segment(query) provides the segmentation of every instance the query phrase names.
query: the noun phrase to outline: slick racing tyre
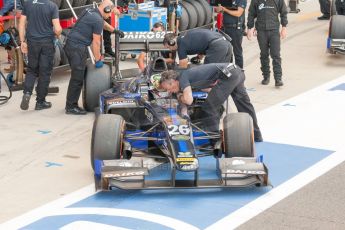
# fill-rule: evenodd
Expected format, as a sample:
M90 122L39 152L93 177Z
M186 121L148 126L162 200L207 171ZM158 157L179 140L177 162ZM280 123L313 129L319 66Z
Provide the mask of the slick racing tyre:
M182 13L181 18L179 24L179 31L183 31L187 30L189 22L189 19L188 14L186 8L182 5Z
M188 2L193 6L197 13L197 25L195 26L199 27L203 26L205 24L206 18L206 13L201 3L195 0L185 0Z
M192 29L196 27L198 21L197 14L197 13L194 7L189 3L184 1L180 4L182 4L186 10L187 14L188 14L189 22L187 30L188 29Z
M226 158L237 157L255 157L254 146L253 121L249 114L245 113L233 113L226 115L223 121L224 133L224 150Z
M335 39L345 39L345 16L341 15L335 15L331 17L330 28L330 38Z
M55 52L54 56L53 65L55 67L59 66L61 61L61 54L59 46L57 46L59 45L55 46Z
M206 25L207 24L211 23L212 19L212 9L209 4L207 0L195 0L198 1L203 7L205 12L206 12L205 16L206 16L204 24Z
M83 104L85 109L90 112L93 112L95 108L99 106L99 94L108 89L111 88L111 70L109 65L105 64L104 64L102 68L95 68L94 64L90 63L87 65L83 89Z
M91 165L94 170L95 168L95 160L109 160L120 159L123 141L123 137L125 128L125 121L121 116L113 114L100 114L95 120L93 126L91 144Z

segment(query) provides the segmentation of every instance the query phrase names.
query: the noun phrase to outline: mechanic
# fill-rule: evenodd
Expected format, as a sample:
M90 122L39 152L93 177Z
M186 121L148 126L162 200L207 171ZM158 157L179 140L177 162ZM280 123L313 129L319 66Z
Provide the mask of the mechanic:
M245 76L241 68L231 63L212 63L198 66L179 72L172 70L165 71L161 74L160 87L161 88L171 93L178 93L178 98L180 102L187 105L191 105L193 102L192 90L203 91L209 91L206 101L202 105L202 110L206 121L203 122L205 131L215 132L219 132L219 123L221 116L219 112L223 104L228 98L231 95L237 108L238 112L245 112L252 116L254 128L254 137L256 142L262 142L263 140L257 121L256 113L244 86Z
M27 110L29 106L29 101L35 84L36 78L38 78L36 103L35 110L49 109L53 105L46 101L51 76L53 67L53 61L55 53L54 40L61 34L62 30L59 20L59 14L57 5L49 0L28 0L24 2L22 14L19 23L19 33L21 48L23 53L28 55L28 65L24 85L23 96L20 107L23 110Z
M205 29L193 29L178 36L174 33L170 33L166 34L163 40L164 46L172 51L177 51L179 58L179 68L188 68L188 55L203 54L205 55L204 64L213 63L226 63L230 62L232 54L232 47L230 42L231 38L226 35L226 37L221 34L217 32Z
M162 56L167 65L174 65L172 64L176 61L173 59L173 55L172 52L168 51L162 51L157 54L157 52L151 52L151 59L155 59L154 55L155 56ZM145 63L146 55L148 55L144 52L140 52L142 53L138 56L137 62L139 69L143 72L145 69L146 68ZM161 22L156 22L153 26L151 30L153 32L158 32L165 31L165 28L163 23Z
M335 2L337 14L340 15L345 15L345 0L336 0Z
M115 57L115 54L112 48L111 35L111 31L105 30L104 28L103 33L103 39L104 49L105 55L112 56L110 57ZM115 17L118 17L120 15L120 11L115 7L113 8L113 12L115 15ZM111 17L109 17L109 18L105 20L108 24L111 24Z
M14 4L14 0L4 0L4 4L2 8L0 10L0 17L10 15L14 15L17 13L21 12L22 7L21 2L22 1L18 0L16 2L16 12L11 12L15 9ZM15 57L15 53L14 48L12 48L9 46L6 47L6 48L8 56L8 62L10 63L10 67L6 68L4 68L4 71L8 73L13 72L15 69L15 63L14 59ZM15 26L14 19L4 20L4 26L5 30L10 29L8 28L13 27Z
M223 24L224 32L232 38L231 43L233 47L233 51L235 59L235 64L243 69L243 51L242 46L243 36L243 32L245 16L244 12L247 5L247 0L233 0L232 7L226 7L219 5L216 9L217 12L223 12Z
M322 14L321 16L316 19L320 20L329 20L330 18L330 1L328 0L319 0L320 8L320 10Z
M250 41L253 35L257 35L260 51L261 69L263 77L262 84L264 85L268 85L270 81L270 72L269 55L271 55L275 82L275 86L278 87L283 86L282 75L281 58L280 51L281 43L280 39L284 39L287 34L286 27L288 23L287 16L287 8L284 0L252 0L249 9L247 27L248 27L247 36ZM279 33L280 23L283 27ZM254 28L254 22L256 18L255 29ZM278 15L280 15L280 21L279 23Z
M78 106L78 102L82 88L86 67L86 63L88 55L88 51L87 47L92 44L92 50L96 61L95 66L97 68L103 68L103 63L100 51L101 35L103 28L114 33L119 33L122 38L124 36L123 32L116 29L103 20L110 17L114 6L110 0L105 0L96 8L89 8L84 10L67 37L67 40L64 49L67 55L71 69L71 76L68 88L66 104L65 110L66 114L85 115L86 111Z

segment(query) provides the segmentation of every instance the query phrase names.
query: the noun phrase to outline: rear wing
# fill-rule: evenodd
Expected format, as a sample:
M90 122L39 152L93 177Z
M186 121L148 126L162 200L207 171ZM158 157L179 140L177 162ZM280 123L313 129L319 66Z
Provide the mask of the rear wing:
M167 51L170 49L165 48L163 44L163 40L166 33L172 33L170 32L163 31L161 32L124 32L125 34L124 38L120 39L119 51L140 51L148 53L148 52L157 51Z

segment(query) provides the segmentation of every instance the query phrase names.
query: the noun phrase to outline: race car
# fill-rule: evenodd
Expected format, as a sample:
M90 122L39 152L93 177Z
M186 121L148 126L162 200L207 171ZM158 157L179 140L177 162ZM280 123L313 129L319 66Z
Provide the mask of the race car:
M336 54L337 53L341 54L345 54L345 32L344 27L345 29L345 16L343 15L333 15L331 18L330 22L329 31L329 35L327 41L327 51L332 54Z
M175 96L159 90L159 83L160 73L167 69L166 63L160 57L147 66L151 71L123 80L117 79L113 87L100 94L99 99L99 106L92 130L91 151L91 163L94 173L96 190L131 189L198 188L224 187L265 186L270 184L268 180L268 171L261 158L256 155L255 151L253 131L253 123L251 117L245 113L235 113L227 114L223 120L223 129L219 132L208 132L203 129L203 116L200 107L207 97L207 92L193 92L194 103L187 108L179 103Z

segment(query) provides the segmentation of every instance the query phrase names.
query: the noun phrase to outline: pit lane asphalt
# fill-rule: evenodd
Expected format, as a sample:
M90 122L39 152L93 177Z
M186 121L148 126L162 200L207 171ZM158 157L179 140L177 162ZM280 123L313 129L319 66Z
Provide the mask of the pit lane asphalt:
M53 109L44 111L33 111L34 101L32 97L29 111L20 111L19 106L22 93L16 92L8 104L0 107L0 202L1 206L0 215L0 222L3 222L32 209L92 183L93 179L89 159L90 140L93 118L93 113L86 116L68 116L64 114L64 105L69 72L61 71L55 73L51 86L60 86L60 93L54 96L49 96L48 100L53 102ZM283 73L284 87L277 89L273 86L274 81L268 86L260 86L261 77L260 70L259 51L256 39L250 42L244 39L244 51L246 75L246 85L257 112L310 89L344 75L344 56L337 55L333 56L325 53L326 40L328 27L328 21L317 21L319 6L317 1L300 3L301 13L297 14L289 14L288 38L282 42ZM345 229L344 215L345 211L343 178L345 165L342 164L240 227L242 229L330 229ZM123 69L135 65L135 60L120 63ZM1 61L6 57L2 50ZM280 122L290 122L284 119Z

